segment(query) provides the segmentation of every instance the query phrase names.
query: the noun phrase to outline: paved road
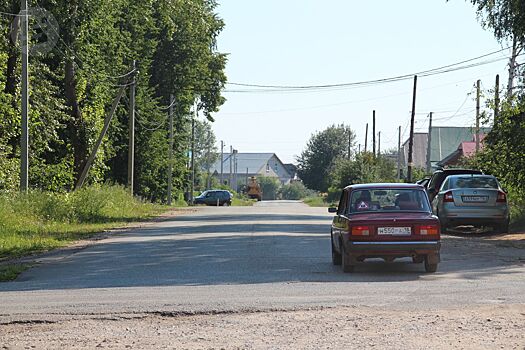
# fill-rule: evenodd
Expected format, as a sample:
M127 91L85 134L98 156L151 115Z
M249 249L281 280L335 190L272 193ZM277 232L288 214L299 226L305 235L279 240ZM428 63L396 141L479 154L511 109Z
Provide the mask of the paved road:
M0 321L35 319L76 315L147 312L185 312L290 309L317 306L386 306L405 309L452 308L467 304L523 304L525 300L525 252L519 249L498 247L493 244L464 238L445 237L440 268L437 274L425 274L423 266L411 264L407 260L389 264L379 261L360 265L355 274L343 274L339 268L331 265L329 239L330 218L325 209L310 208L299 202L264 202L252 208L202 208L195 212L114 236L64 258L40 265L26 272L15 282L0 284Z

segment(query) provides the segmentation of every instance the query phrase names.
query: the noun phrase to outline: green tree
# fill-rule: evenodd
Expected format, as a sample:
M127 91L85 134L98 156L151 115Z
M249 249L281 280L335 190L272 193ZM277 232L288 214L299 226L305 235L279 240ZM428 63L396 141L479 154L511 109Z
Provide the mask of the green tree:
M276 200L278 195L279 188L281 187L281 183L280 182L277 178L271 177L258 177L257 180L263 192L263 200Z
M293 183L282 186L279 192L282 199L287 200L300 200L305 198L309 196L312 191L308 190L303 183L298 181L291 182Z
M337 160L342 158L351 159L352 155L352 150L355 144L355 135L349 126L341 125L332 125L323 131L312 135L305 149L297 160L298 162L298 174L308 188L322 192L327 192L329 187L329 175L332 171Z

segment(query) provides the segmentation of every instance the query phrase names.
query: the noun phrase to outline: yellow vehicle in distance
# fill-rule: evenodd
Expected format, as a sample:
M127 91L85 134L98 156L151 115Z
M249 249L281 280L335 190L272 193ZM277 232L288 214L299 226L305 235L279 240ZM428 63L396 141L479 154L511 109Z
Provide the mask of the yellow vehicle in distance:
M257 201L262 201L263 194L262 189L258 182L256 177L250 177L247 185L247 189L246 193L249 198L252 199L257 199Z

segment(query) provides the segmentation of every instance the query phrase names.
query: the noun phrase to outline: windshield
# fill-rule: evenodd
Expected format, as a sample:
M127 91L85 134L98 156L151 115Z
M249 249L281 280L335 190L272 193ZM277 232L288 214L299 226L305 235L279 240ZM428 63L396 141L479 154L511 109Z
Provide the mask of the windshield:
M387 212L430 212L430 205L427 196L423 190L415 189L365 189L352 191L350 203L349 213Z
M498 189L499 187L498 183L496 179L492 177L460 177L458 178L453 178L451 182L451 188L479 188L494 189Z

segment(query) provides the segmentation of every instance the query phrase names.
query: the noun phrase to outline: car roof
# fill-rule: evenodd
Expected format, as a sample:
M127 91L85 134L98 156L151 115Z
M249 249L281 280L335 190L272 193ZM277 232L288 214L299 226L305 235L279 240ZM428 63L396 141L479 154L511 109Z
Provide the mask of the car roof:
M359 184L351 185L346 187L345 190L350 190L371 189L424 189L424 187L418 184L396 183L371 183L369 184Z
M496 178L495 176L486 174L454 174L456 175L451 175L447 177L450 178L466 178L464 177L471 178Z
M437 170L436 173L441 172L447 174L482 174L482 171L473 169L465 169L457 168L453 168L451 169L445 169Z

